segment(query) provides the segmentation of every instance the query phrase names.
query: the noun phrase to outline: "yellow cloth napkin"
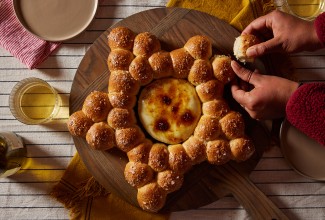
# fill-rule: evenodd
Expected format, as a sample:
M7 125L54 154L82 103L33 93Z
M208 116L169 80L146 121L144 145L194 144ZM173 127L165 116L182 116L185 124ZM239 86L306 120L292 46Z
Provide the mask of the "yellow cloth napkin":
M106 191L91 175L87 170L78 153L73 158L63 176L58 184L54 186L51 195L59 201L63 203L66 208L70 211L70 215L72 220L76 219L80 220L89 219L93 220L98 219L116 219L149 220L156 219L154 220L167 219L168 215L155 214L149 213L133 206Z
M269 12L274 9L274 5L273 0L171 0L167 3L167 7L180 7L184 8L193 9L204 12L219 18L225 20L239 31L241 31L252 21L256 18Z
M51 195L59 201L63 203L70 212L72 219L140 219L144 220L151 219L167 219L169 215L154 214L145 212L123 201L116 196L106 191L103 187L98 184L85 167L78 154L76 154L69 165L60 182L52 190ZM254 19L274 9L272 0L184 0L171 0L167 3L167 7L180 7L199 10L210 14L228 22L240 31Z

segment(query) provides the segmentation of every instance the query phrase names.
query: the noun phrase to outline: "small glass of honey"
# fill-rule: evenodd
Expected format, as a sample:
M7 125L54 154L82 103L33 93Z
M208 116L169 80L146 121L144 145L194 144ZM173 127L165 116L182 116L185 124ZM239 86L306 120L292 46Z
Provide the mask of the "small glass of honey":
M9 105L11 112L16 119L25 124L42 124L48 122L56 116L59 110L61 103L61 99L56 90L49 84L45 81L41 79L33 77L31 77L22 80L15 85L12 90L9 97Z

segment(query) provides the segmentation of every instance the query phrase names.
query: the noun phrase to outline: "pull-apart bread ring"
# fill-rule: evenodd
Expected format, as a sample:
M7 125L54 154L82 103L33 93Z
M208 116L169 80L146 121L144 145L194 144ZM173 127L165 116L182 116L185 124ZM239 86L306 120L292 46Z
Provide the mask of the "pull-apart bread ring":
M183 47L169 52L162 50L159 39L148 32L136 34L126 27L118 27L111 30L108 36L108 45L111 50L107 60L107 64L110 71L108 86L108 93L96 91L90 93L86 99L82 110L73 113L68 120L68 128L72 135L85 138L90 147L99 150L107 150L115 146L127 154L129 161L126 165L124 173L126 181L133 187L138 189L137 199L140 207L146 211L157 212L164 206L167 195L181 188L186 172L195 165L205 161L215 165L222 165L231 160L240 161L245 161L252 155L255 149L253 143L245 134L245 127L243 118L241 114L231 109L223 97L224 85L234 79L235 75L230 65L231 57L224 55L212 55L212 45L209 37L197 35L190 38Z

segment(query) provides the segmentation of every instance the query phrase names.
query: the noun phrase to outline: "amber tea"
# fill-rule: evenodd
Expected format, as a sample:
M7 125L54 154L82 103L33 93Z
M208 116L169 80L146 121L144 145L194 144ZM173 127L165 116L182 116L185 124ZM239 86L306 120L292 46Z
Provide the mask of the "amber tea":
M14 116L20 121L26 124L37 124L44 123L52 119L57 113L59 109L60 103L60 98L59 96L52 86L51 86L46 82L40 79L36 78L27 78L20 82L15 85L10 96L10 108Z
M324 0L286 0L286 4L285 4L283 9L288 13L292 14L303 19L307 20L311 20L315 19L318 15L324 11Z

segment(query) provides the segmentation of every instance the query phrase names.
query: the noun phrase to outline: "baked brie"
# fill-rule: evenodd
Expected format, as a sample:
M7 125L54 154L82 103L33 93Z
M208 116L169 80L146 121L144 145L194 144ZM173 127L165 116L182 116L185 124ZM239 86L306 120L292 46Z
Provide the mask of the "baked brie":
M157 80L145 87L141 92L138 103L138 112L140 120L144 128L154 139L167 144L175 144L180 143L188 139L193 133L201 116L201 103L197 95L195 88L188 81L180 79L170 78L164 78L166 79Z

